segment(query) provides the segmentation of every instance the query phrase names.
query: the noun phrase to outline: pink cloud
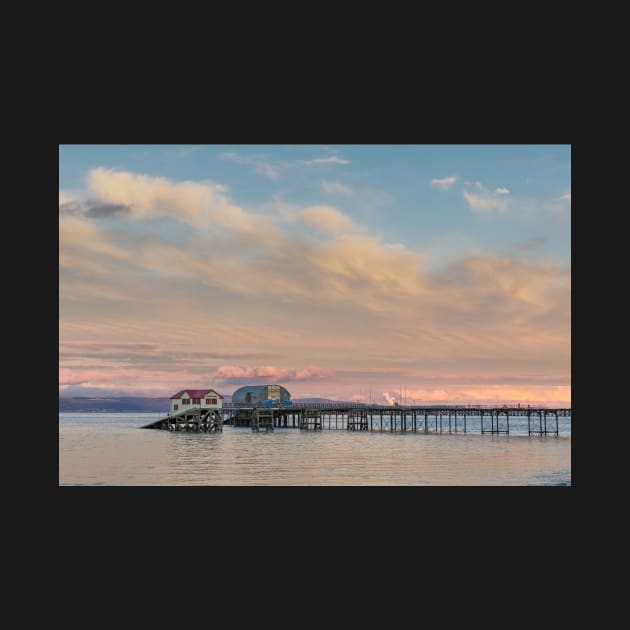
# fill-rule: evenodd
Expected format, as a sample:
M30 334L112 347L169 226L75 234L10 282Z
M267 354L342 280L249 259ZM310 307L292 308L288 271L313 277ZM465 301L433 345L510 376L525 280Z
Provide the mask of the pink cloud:
M216 378L228 380L233 379L262 378L287 381L293 381L297 380L301 381L316 380L322 379L333 375L332 371L315 367L299 368L279 368L272 366L244 367L240 366L228 366L219 366L213 375Z
M307 369L296 370L294 375L295 379L300 380L315 380L325 378L333 375L333 371L317 368L305 368Z
M415 401L417 405L430 402L457 404L464 404L468 403L479 404L532 403L537 402L558 405L571 405L571 385L546 386L528 385L521 387L512 387L498 384L471 388L467 387L463 388L454 387L447 390L443 389L427 390L421 389L415 390L407 389L407 403Z
M102 370L84 370L76 371L63 368L59 368L59 387L91 383L89 384L100 383L98 384L117 383L122 379L120 373L113 373Z

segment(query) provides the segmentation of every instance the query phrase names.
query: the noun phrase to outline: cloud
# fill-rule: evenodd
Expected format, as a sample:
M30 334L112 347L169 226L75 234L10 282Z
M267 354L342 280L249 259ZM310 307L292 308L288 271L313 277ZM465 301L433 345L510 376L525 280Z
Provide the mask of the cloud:
M321 185L324 192L331 194L339 193L344 194L352 194L352 188L337 181L331 181L323 180Z
M350 161L345 159L340 158L336 156L329 156L331 157L322 158L310 159L312 160L297 161L296 164L302 164L306 165L317 164L336 164L345 165L350 163Z
M505 187L500 187L495 189L495 194L510 194L510 190Z
M226 365L218 367L213 377L225 383L239 383L243 381L252 380L281 381L285 382L294 381L318 381L333 376L333 371L315 367L303 368L280 368L272 366L248 367L243 367Z
M548 386L513 387L495 384L495 385L477 387L455 386L438 389L407 389L407 402L417 404L443 403L448 404L490 404L503 403L526 404L530 402L548 403L560 405L570 405L571 397L571 385Z
M91 191L97 194L98 198L108 203L133 207L134 214L141 217L158 216L172 216L192 219L198 217L203 207L222 205L226 203L224 195L225 187L220 185L187 181L175 183L166 178L143 175L130 172L119 172L109 169L97 168L90 171L88 175L88 184Z
M479 192L471 192L468 190L464 190L463 195L469 206L472 211L479 214L484 214L491 213L494 209L500 213L506 213L509 208L509 199L505 198L503 193L491 192L480 185L476 187Z
M332 156L324 158L317 158L305 160L271 160L267 159L262 155L242 155L235 152L225 152L219 155L220 159L231 161L236 163L253 167L255 173L265 176L273 180L278 180L284 171L291 169L308 166L334 164L345 165L350 163L350 161L336 156Z
M124 215L130 213L130 206L122 204L96 204L88 208L86 212L86 216L99 218L118 215Z
M334 234L346 231L352 227L352 221L345 215L333 207L329 206L317 206L305 208L302 212L302 217L305 222L314 227Z
M526 241L517 243L512 246L515 250L527 255L534 253L540 250L548 241L547 237L533 236L534 237L529 237Z
M223 229L237 235L241 240L264 239L274 241L274 231L268 218L251 213L233 204L225 193L228 187L214 182L177 182L164 178L98 168L90 171L88 175L89 193L97 195L98 201L65 201L60 208L60 214L64 216L80 215L89 218L125 215L137 222L155 219L169 219L214 233ZM173 235L182 233L181 229L172 231Z
M98 206L75 200L60 217L60 358L65 386L114 387L167 393L176 388L221 384L221 392L229 394L232 384L273 380L290 380L292 395L348 396L371 383L373 392L396 392L401 381L410 389L433 396L443 389L450 398L467 393L488 394L506 378L522 374L523 380L495 391L498 398L512 389L545 393L527 382L540 372L570 375L570 269L551 259L531 256L521 260L511 255L471 250L429 269L424 254L369 233L369 229L331 206L293 207L281 212L266 207L264 215L232 204L218 184L175 181L101 169L96 188L82 198L129 208L122 222L86 216L85 211ZM426 383L426 378L437 373L463 382L446 385ZM156 216L169 216L168 229L154 230ZM388 356L398 359L397 373L387 372ZM500 201L509 200L474 186L470 194L490 194ZM65 196L61 205L74 201Z
M283 170L290 167L289 162L273 161L266 160L263 156L255 155L241 155L235 152L225 152L219 155L220 159L231 161L238 164L252 166L254 167L254 172L274 180L279 178Z
M76 371L60 367L59 372L59 385L62 387L73 385L104 386L110 384L118 384L119 381L124 382L129 379L134 380L137 378L137 374L127 373L117 374L113 372L109 372L96 369L90 370Z
M59 211L60 215L68 215L72 216L84 213L84 209L81 203L73 201L66 201L64 202L60 202L59 207Z
M443 190L446 190L453 184L457 181L457 176L449 176L441 179L435 178L431 180L431 184L432 184Z
M570 191L565 194L559 197L553 199L558 200L562 200L571 201L571 191Z
M60 204L59 211L61 215L82 215L86 217L99 218L126 215L131 211L131 206L123 204L108 203L97 200L88 200L84 202L70 201Z
M125 248L112 241L109 234L83 218L70 215L63 218L59 226L59 234L60 250L59 261L60 267L71 268L76 268L86 273L99 274L111 269L113 263L130 262L133 258L133 254L127 252Z

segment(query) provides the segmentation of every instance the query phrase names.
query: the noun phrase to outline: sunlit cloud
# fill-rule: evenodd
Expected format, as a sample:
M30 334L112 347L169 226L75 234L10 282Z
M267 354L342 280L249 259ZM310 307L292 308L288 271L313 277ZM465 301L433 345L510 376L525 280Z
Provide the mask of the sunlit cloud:
M510 194L510 190L505 187L499 187L494 190L495 194Z
M281 368L273 366L243 367L226 365L228 366L220 366L213 375L216 380L226 383L237 383L243 380L252 380L261 379L267 381L281 381L285 382L298 381L318 381L333 376L334 372L330 370L315 367L301 368Z
M162 215L193 219L199 216L202 208L224 204L226 200L223 194L227 188L219 184L200 183L191 181L176 183L162 177L156 177L126 172L119 172L108 169L97 168L90 171L88 177L89 188L103 201L133 208L134 214L144 218Z
M357 392L356 379L369 378L375 392L394 394L398 377L407 379L408 390L430 402L445 394L447 400L523 399L536 392L542 399L566 396L552 385L529 386L542 366L552 365L566 382L570 369L570 269L556 260L533 256L539 243L529 243L531 256L524 259L469 247L428 268L426 254L380 236L333 206L292 206L281 211L236 206L220 183L181 182L129 172L95 169L89 174L87 191L60 195L60 388L168 393L171 386L221 385L220 393L229 394L237 383L274 381L290 383L293 395L352 396ZM446 365L459 366L453 377L461 380L433 388L422 384L428 373ZM514 356L523 366L523 380L512 384L500 380L514 369ZM506 198L476 186L464 192L508 203ZM489 382L469 380L480 372L498 374ZM397 361L396 372L388 372L389 356ZM167 228L155 228L163 218L168 218Z
M348 230L352 225L352 221L345 215L333 207L329 206L306 207L302 212L302 216L304 221L313 227L321 229L334 234Z

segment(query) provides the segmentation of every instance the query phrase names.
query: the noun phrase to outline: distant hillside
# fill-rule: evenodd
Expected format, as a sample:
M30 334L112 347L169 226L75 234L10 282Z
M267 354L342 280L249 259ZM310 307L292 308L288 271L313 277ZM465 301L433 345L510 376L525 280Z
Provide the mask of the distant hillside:
M341 401L338 401L325 398L314 397L310 398L296 398L291 400L296 404L303 403L337 403Z
M167 412L169 409L169 397L164 397L157 398L153 397L125 397L113 398L69 397L59 397L59 412Z
M59 412L168 412L170 398L164 397L59 397ZM299 398L293 399L293 403L344 403L348 401L337 401L325 398L313 397L309 398ZM227 394L224 398L224 404L231 402L231 396Z

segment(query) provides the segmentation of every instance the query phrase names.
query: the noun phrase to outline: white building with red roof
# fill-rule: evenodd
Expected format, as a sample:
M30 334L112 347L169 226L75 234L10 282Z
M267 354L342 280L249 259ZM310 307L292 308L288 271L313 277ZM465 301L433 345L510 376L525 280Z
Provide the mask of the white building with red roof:
M222 407L222 402L224 397L212 389L184 389L170 397L170 414L173 415L187 410L199 408L204 409L218 409Z

